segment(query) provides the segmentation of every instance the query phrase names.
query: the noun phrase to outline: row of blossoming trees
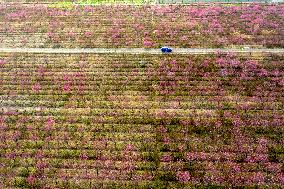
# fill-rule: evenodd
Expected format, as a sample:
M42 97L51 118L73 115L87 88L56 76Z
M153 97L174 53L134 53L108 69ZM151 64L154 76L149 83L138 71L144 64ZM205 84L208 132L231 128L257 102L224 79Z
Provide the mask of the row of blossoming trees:
M109 6L98 6L94 7L86 6L75 6L71 9L66 9L50 8L46 5L23 5L15 4L11 6L0 5L0 19L6 21L0 23L0 39L2 42L1 46L47 47L158 47L166 44L171 46L180 47L226 47L244 45L254 45L268 47L284 47L283 36L284 4L251 4L240 6L235 5L229 6L219 4L210 6L206 5L188 6L179 5L167 6L133 6L129 5Z
M177 188L199 186L266 186L270 188L284 186L283 164L284 159L283 138L284 113L283 109L284 75L283 54L238 54L184 55L112 55L108 54L96 55L0 53L0 187L59 188L128 188L132 187L149 188Z

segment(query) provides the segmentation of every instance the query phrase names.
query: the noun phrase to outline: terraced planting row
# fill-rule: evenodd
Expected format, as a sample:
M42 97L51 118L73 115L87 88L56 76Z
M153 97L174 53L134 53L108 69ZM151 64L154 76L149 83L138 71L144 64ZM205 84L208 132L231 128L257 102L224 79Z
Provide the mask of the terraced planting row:
M284 36L282 28L284 27L284 4L257 4L252 4L234 5L228 6L224 4L196 5L191 6L181 5L159 6L150 5L140 6L128 5L106 6L74 6L69 9L49 8L48 5L40 4L35 5L13 4L10 6L0 5L0 35L1 47L61 47L65 48L84 47L138 47L155 48L166 45L170 46L195 48L216 47L226 47L247 45L269 47L267 48L275 47L284 48Z
M283 54L258 54L170 55L157 55L61 54L0 53L0 187L57 188L170 188L216 186L257 186L279 187L284 184L284 160L283 137L284 113L283 109L284 75Z

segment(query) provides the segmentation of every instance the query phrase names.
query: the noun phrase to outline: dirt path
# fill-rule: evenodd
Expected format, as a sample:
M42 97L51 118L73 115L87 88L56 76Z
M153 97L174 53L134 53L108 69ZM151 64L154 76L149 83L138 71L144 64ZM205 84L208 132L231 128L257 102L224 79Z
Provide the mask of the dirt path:
M45 53L49 54L58 53L67 54L90 53L95 53L100 54L107 53L130 54L162 54L162 53L159 48L154 49L134 48L75 48L71 49L61 48L10 48L0 48L0 52L6 52L33 53ZM284 53L284 48L278 49L277 48L273 49L264 48L258 49L253 48L245 49L236 49L232 48L228 49L220 48L204 48L200 49L194 48L172 48L173 52L169 54L207 54L219 52L226 53L230 52L235 53Z

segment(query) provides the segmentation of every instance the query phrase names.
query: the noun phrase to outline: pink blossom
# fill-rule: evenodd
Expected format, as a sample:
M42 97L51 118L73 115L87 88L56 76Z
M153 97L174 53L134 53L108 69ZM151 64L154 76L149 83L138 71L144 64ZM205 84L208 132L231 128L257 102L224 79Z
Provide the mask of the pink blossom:
M14 28L9 28L8 31L8 33L12 33L15 32Z
M168 132L167 131L167 130L164 126L160 126L157 128L157 132L164 133Z
M62 78L66 81L69 81L70 79L71 78L67 75L66 75Z
M226 69L221 69L220 71L220 75L224 77L228 75L228 73Z
M135 169L135 166L133 161L125 161L122 163L122 167L120 167L124 170L131 171Z
M5 60L1 59L0 62L0 66L5 64L7 62Z
M65 84L63 88L65 92L66 91L70 91L71 89L70 84Z
M47 33L47 34L49 38L53 38L55 36L54 33L50 32Z
M263 137L259 139L258 144L262 146L266 146L265 147L267 146L269 141L265 138Z
M83 94L86 89L86 85L82 85L82 84L78 86L77 85L77 90L79 94Z
M146 47L150 47L154 44L149 40L144 40L144 46Z
M281 173L281 164L279 163L268 162L263 164L265 168L265 172L266 171L273 173Z
M180 144L178 147L179 151L184 151L186 147L184 146L186 145Z
M189 181L191 177L189 172L187 171L179 171L176 173L176 177L179 182L184 182L182 183L187 182Z
M164 137L163 140L164 145L165 144L169 144L171 141L172 140L168 137Z
M183 126L188 126L190 123L190 121L186 120L182 120L181 123Z
M200 151L198 159L204 161L207 159L207 153L201 152Z
M87 160L88 159L88 155L86 153L82 153L80 156L80 159L83 160Z
M136 174L132 176L131 180L139 181L143 180L142 175L140 175Z
M72 31L71 30L68 34L69 37L75 37L77 35Z
M44 154L42 150L40 150L35 154L35 158L40 159L44 158Z
M92 36L92 32L88 31L87 31L84 33L85 37L91 37Z
M112 39L120 38L118 37L121 35L117 33L112 35Z
M46 125L51 127L52 126L53 126L55 122L54 119L50 118L48 118L47 121Z
M189 161L195 160L196 158L196 153L192 152L188 152L186 155L186 159Z
M159 30L155 30L154 29L153 34L159 34L161 32Z
M127 151L131 151L135 150L135 146L131 144L127 144L124 150Z
M248 60L246 61L245 62L245 67L251 70L254 70L258 68L259 66L258 62L255 60Z
M232 171L235 172L241 172L241 170L240 166L236 163L232 164Z
M219 120L218 120L215 122L216 128L220 128L222 126L222 122Z
M268 75L268 71L264 69L262 69L261 68L260 73L258 73L259 78L260 77L264 77L262 76L267 77Z
M172 65L176 65L177 63L177 61L176 60L172 60L171 63Z
M37 91L41 90L41 85L38 83L36 83L36 84L32 86L32 90L36 92L39 92Z
M182 42L183 41L187 41L188 39L188 37L184 35L184 36L181 37Z
M220 57L222 58L217 58L216 61L215 61L218 66L220 66L220 67L225 65L227 61L224 57Z
M32 175L29 175L27 179L28 184L30 184L30 185L35 183L36 177Z
M5 122L5 118L1 118L0 116L0 132L2 130L3 131L7 129L8 127L6 123Z
M90 6L85 6L84 8L84 12L89 12L87 13L91 12L94 12L94 7Z
M172 159L171 155L168 155L166 154L162 156L161 159L162 162L170 162Z
M256 172L258 173L254 173L252 177L252 181L255 183L260 184L264 183L265 179L265 177L263 173L261 172Z
M43 161L38 161L36 165L37 168L39 169L43 169L47 167L47 163Z
M278 179L280 184L283 185L284 185L284 173L282 172L278 174L277 175Z

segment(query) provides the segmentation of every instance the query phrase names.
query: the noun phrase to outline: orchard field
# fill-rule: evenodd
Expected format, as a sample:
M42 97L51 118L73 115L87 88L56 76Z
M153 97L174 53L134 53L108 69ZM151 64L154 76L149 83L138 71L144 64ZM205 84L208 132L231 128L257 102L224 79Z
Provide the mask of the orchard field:
M0 35L1 47L55 47L59 48L94 47L137 47L156 48L165 45L177 47L197 48L216 47L227 47L249 45L272 48L284 48L284 36L283 31L284 19L284 4L250 4L242 6L238 6L214 4L200 5L195 6L175 5L168 6L148 5L143 6L121 5L81 6L71 6L65 9L55 8L51 5L46 5L38 4L33 6L29 4L15 4L11 6L0 5L0 20L2 20L0 27Z
M0 188L42 188L46 189L65 188L83 189L96 188L280 188L284 186L284 53L212 53L196 55L188 54L97 54L18 53L0 52ZM53 7L46 4L14 4L0 4L0 47L100 48L132 47L158 48L164 44L175 47L200 48L220 47L225 48L245 46L271 48L284 48L284 4L244 4L227 6L223 4L177 5L163 6L153 5L133 6L129 5L73 6L66 8Z

